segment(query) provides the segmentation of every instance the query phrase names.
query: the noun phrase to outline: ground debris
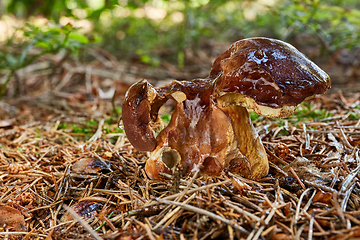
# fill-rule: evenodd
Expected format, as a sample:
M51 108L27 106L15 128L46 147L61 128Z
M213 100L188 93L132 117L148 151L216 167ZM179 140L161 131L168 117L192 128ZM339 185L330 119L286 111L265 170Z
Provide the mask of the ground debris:
M47 97L23 98L8 101L6 122L1 122L0 131L0 209L12 209L19 225L14 227L12 221L0 219L0 238L5 236L9 239L50 239L87 239L91 236L89 231L95 231L104 239L135 239L139 238L158 239L307 239L324 239L355 238L360 236L360 184L359 180L360 162L360 104L357 96L346 97L341 93L318 97L308 102L312 112L319 115L306 115L306 105L301 105L296 121L292 118L282 120L259 118L253 122L265 146L270 160L270 173L259 181L248 180L226 171L217 177L181 177L180 173L173 176L162 174L162 180L150 180L143 169L148 155L137 151L129 144L124 133L118 131L117 122L119 116L114 115L114 106L121 106L121 100L115 101L89 95L84 85L78 84L81 94L65 93L71 86L71 82L60 78L54 99ZM66 74L72 73L72 77L87 73L82 64L73 68L68 64L63 66ZM117 71L113 70L110 75L95 70L92 83L104 90L99 77L103 75L111 79ZM81 224L65 209L65 205L73 209L86 222ZM122 91L125 87L116 81L109 80L108 88L115 87ZM326 117L318 117L326 110ZM91 123L90 119L96 119L96 124Z

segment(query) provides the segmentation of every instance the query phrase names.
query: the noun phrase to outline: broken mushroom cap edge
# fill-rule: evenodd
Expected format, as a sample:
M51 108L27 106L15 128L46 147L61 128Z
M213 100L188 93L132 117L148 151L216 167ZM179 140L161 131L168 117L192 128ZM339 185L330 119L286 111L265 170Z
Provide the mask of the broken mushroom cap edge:
M154 131L151 126L151 122L152 120L150 115L151 107L151 101L155 98L156 92L150 84L145 80L141 80L141 81L134 83L128 90L125 96L122 109L122 115L121 119L123 122L124 129L128 139L135 149L142 151L153 151L156 146L156 140Z

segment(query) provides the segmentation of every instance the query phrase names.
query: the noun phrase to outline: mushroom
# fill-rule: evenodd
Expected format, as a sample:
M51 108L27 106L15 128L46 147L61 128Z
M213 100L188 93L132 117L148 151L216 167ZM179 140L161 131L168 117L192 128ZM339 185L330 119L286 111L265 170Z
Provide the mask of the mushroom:
M249 116L248 109L267 117L282 118L290 116L295 110L297 105L307 98L323 93L330 87L330 79L328 75L292 46L279 40L264 38L250 38L236 42L215 60L208 78L189 81L175 81L162 87L155 88L145 80L139 81L130 87L125 97L122 117L124 128L130 142L138 151L151 151L149 159L146 163L145 170L149 177L153 179L161 179L160 172L172 174L179 162L185 174L190 174L199 170L201 174L213 176L217 175L226 169L255 180L260 178L268 173L269 167L266 153L260 138L253 126ZM177 102L169 124L164 128L161 120L158 115L159 109L170 98Z
M276 118L285 118L290 116L301 102L317 94L323 94L330 86L330 79L327 74L290 44L277 40L266 38L250 38L235 42L229 48L214 61L210 75L214 79L214 95L217 101L217 105L231 120L239 150L248 160L250 171L242 174L253 179L257 179L268 173L268 162L266 153L259 137L251 123L247 109L251 110L262 116Z
M227 165L227 157L236 145L233 144L234 136L231 123L228 118L215 104L211 96L213 91L210 79L196 79L192 81L185 81L181 82L175 81L171 84L157 89L158 92L166 92L176 101L176 105L170 121L167 127L162 130L157 137L157 146L155 150L151 152L150 157L146 164L145 169L150 178L155 179L160 179L159 172L172 173L177 164L181 163L184 175L199 171L204 175L214 176L219 174Z
M161 128L162 123L157 113L162 104L164 97L161 97L157 92L154 87L145 80L140 81L135 83L130 87L126 93L122 108L122 117L121 117L127 137L132 145L139 151L153 151L156 146L156 130Z

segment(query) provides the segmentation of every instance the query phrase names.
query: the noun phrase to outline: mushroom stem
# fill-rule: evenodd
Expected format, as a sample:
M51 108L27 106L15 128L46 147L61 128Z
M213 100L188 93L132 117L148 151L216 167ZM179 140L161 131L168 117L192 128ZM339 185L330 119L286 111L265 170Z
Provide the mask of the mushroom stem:
M250 117L246 108L241 106L232 106L232 105L221 107L221 102L219 105L224 113L230 118L239 149L242 154L247 158L250 172L244 171L240 174L248 178L255 179L259 179L263 176L267 174L269 170L268 161L266 152L260 138L252 124Z
M181 159L180 155L178 151L169 147L165 147L159 146L152 152L151 152L149 160L148 159L145 166L145 170L150 179L157 179L157 180L161 179L160 172L165 173L172 174L172 170L176 167L181 160Z

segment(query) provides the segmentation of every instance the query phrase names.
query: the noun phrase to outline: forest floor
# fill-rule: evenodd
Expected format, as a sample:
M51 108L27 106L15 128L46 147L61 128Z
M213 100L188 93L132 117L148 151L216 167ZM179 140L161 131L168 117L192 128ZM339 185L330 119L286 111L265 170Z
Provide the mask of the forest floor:
M144 170L148 154L137 151L131 146L118 122L121 115L121 105L124 94L131 83L146 78L156 85L162 85L174 79L189 79L206 76L211 66L211 57L194 58L182 72L164 62L156 69L137 62L119 62L107 52L99 49L92 52L93 60L85 64L68 59L61 62L62 56L45 56L35 63L17 73L15 80L10 83L7 95L0 103L0 238L9 239L241 239L346 239L360 238L360 95L357 81L334 81L333 88L325 95L319 96L300 106L294 116L287 119L270 119L259 117L253 121L266 148L270 163L270 173L259 181L248 180L229 172L223 172L220 176L211 178L202 176L182 177L178 174L164 177L162 181L149 179ZM341 79L343 66L337 66L338 72L335 79ZM334 65L327 65L330 71L334 71Z

